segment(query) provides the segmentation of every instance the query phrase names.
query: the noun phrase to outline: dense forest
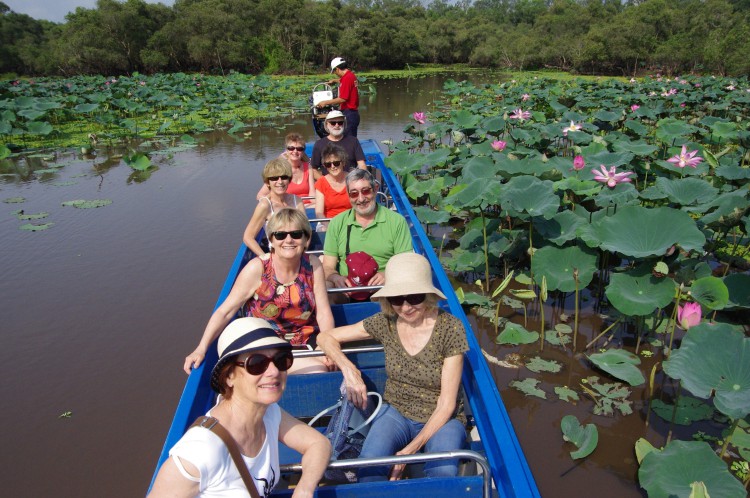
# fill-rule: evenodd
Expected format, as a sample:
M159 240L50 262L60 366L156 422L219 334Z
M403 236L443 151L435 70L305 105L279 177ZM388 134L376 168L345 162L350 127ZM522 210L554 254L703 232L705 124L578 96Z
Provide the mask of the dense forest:
M343 55L355 68L401 69L419 63L457 64L524 70L550 68L584 74L634 75L660 71L665 74L688 72L740 75L750 74L750 0L485 0L433 1L425 6L418 0L176 0L173 6L147 3L142 0L98 0L95 9L78 8L67 15L64 24L42 21L14 12L0 0L0 75L26 75L121 74L190 71L224 74L232 70L248 73L302 73L321 70L333 56Z

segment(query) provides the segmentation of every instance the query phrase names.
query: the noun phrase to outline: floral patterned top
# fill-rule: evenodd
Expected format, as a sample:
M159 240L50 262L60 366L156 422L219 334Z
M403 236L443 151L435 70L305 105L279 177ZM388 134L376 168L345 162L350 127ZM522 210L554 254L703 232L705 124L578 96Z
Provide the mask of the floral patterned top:
M378 313L364 320L363 325L368 334L383 344L385 353L385 364L387 376L384 399L406 417L425 424L435 410L440 393L443 362L445 358L461 354L468 350L465 328L460 320L451 314L439 311L431 337L422 350L412 356L403 347L396 328L396 317L390 319L382 313ZM454 416L465 422L465 418L461 412L462 406L459 398Z
M245 316L258 317L269 321L279 335L289 341L293 346L309 344L314 347L319 328L316 319L316 306L313 285L313 269L308 256L303 254L298 275L294 281L288 284L282 284L276 279L272 262L273 254L262 257L263 269L260 285L254 296L245 303L244 310Z

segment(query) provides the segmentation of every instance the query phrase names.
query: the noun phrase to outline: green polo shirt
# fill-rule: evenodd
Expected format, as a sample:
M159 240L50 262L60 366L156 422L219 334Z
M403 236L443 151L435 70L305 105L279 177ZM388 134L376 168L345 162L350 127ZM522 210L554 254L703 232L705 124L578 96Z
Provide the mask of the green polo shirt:
M349 237L349 253L364 251L371 255L379 265L379 270L383 271L389 259L396 254L413 251L412 239L405 218L401 215L378 204L375 219L364 229L355 219L355 214L353 208L343 212L333 218L329 223L324 242L324 255L338 257L338 271L343 277L349 273L345 262L346 256L346 249L347 227L352 227Z

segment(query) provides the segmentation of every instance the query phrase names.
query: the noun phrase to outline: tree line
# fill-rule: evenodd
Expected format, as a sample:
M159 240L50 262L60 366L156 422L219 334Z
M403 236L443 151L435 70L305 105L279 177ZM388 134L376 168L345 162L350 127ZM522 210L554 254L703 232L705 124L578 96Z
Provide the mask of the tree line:
M176 0L173 6L147 3L143 0L98 0L95 9L79 8L67 15L64 23L53 23L16 13L0 0L0 74L28 75L119 74L198 71L221 75L233 71L257 74L320 72L333 56L344 56L355 69L401 69L417 63L464 64L491 68L524 70L550 68L584 74L632 75L660 71L665 74L685 72L750 75L750 0L485 0L433 1L425 6L418 0Z

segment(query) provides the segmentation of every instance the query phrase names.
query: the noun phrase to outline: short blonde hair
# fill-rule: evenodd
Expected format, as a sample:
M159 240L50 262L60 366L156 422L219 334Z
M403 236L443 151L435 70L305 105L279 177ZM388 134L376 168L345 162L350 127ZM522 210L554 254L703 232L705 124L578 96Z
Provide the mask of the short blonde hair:
M285 136L285 144L288 145L292 143L299 143L303 144L303 147L305 145L305 141L301 134L300 134L296 132L291 132Z
M270 235L286 225L291 225L294 230L303 230L308 241L311 237L312 231L311 226L306 215L299 210L294 208L283 208L272 215L267 224L268 233L265 235L270 239Z
M391 304L386 297L375 298L375 300L379 302L383 314L388 317L393 317L398 316ZM427 293L425 297L424 303L426 310L431 310L436 308L439 301L439 296L433 293Z
M290 163L286 159L280 158L275 158L268 162L265 166L262 174L263 182L267 184L269 183L268 178L276 176L287 176L291 178L292 174L292 168Z

